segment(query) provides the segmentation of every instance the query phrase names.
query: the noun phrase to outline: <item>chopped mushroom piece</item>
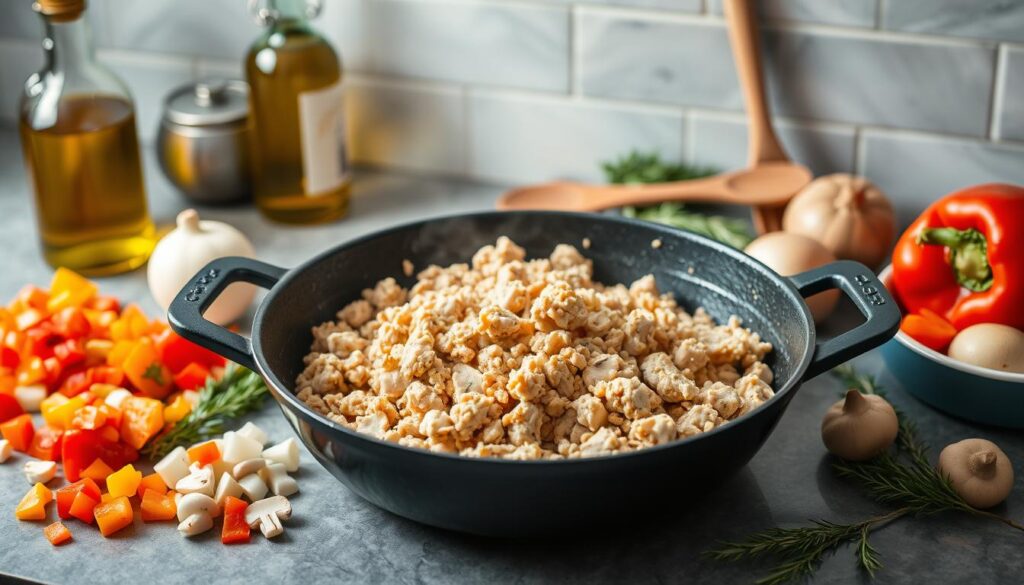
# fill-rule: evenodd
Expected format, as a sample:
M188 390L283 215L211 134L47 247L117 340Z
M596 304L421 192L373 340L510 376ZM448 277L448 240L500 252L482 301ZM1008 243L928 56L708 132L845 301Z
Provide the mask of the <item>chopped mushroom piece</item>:
M251 528L259 527L265 538L273 538L283 533L282 521L290 518L292 511L291 505L287 498L280 496L275 496L254 502L247 507L245 513L245 520Z

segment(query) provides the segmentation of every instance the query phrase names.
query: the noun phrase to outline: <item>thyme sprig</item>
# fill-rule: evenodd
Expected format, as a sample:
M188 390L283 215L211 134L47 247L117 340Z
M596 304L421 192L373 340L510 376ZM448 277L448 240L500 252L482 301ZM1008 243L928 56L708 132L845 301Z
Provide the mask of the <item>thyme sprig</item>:
M823 520L814 520L812 525L794 528L774 528L758 532L739 542L723 542L705 554L714 560L734 562L771 556L780 560L765 576L755 582L761 585L777 585L810 576L819 567L824 555L832 553L845 544L853 544L858 566L872 577L882 566L879 553L871 544L869 538L872 531L905 516L924 516L947 512L962 512L998 521L1023 532L1024 526L996 514L970 507L954 490L949 480L929 463L926 444L918 438L916 425L898 409L899 432L895 448L867 462L836 461L833 466L839 476L857 482L870 498L883 505L896 506L892 511L850 524L838 524ZM886 395L874 378L858 373L849 364L835 368L832 372L845 386L866 394Z
M144 452L152 459L160 458L178 446L187 446L224 433L227 422L259 407L268 392L265 382L258 374L236 364L229 364L222 377L218 380L211 377L200 391L197 404L187 416L176 423L170 430L150 443L144 448Z
M693 211L680 203L667 202L645 207L625 207L621 210L624 216L664 224L698 233L739 249L743 248L752 241L747 222L739 219ZM712 167L666 162L656 153L631 152L614 161L602 163L602 168L609 183L618 184L637 184L667 182L701 178L716 174L718 170Z

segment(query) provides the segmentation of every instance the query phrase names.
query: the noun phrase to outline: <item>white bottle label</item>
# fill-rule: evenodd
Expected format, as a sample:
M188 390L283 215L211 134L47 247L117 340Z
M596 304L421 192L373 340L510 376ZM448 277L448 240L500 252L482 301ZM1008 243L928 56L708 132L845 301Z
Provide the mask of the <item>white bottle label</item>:
M345 182L349 170L346 150L343 85L340 80L336 83L318 90L300 93L298 97L299 105L299 124L304 180L304 191L306 196L315 197L326 194L339 187Z

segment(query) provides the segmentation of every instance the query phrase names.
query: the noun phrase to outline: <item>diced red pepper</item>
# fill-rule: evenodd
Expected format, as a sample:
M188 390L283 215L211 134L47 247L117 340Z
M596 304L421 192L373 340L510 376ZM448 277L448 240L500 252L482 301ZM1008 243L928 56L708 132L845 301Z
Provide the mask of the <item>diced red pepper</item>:
M53 546L58 546L64 544L72 539L72 534L64 525L64 524L58 521L51 524L44 528L44 535Z
M9 347L3 346L0 349L0 366L13 369L17 367L20 363L20 357L17 351Z
M69 397L73 397L89 389L93 382L93 369L88 369L76 372L66 377L59 390L60 393Z
M65 337L75 339L84 337L90 333L91 325L83 310L77 307L68 307L53 316L54 327L56 331Z
M84 349L78 341L74 339L68 339L56 344L53 348L53 354L57 359L63 369L73 366L85 361L86 355Z
M121 442L108 440L103 437L102 431L92 430L71 429L65 432L62 443L62 458L66 480L74 482L79 479L82 471L94 461L99 458L114 469L119 469L125 465L139 459L137 450Z
M109 384L113 386L123 386L125 379L124 372L119 368L108 366L96 366L90 369L93 383Z
M31 355L45 359L54 355L54 348L64 340L63 336L56 332L51 324L47 323L42 323L26 331L26 344Z
M14 396L7 394L0 394L0 423L6 422L25 413L20 404Z
M63 431L46 426L44 426L36 430L28 450L27 454L38 459L48 461L59 461L61 452L61 446Z
M245 520L245 512L247 505L243 500L234 497L228 496L225 501L224 508L224 514L222 532L222 543L226 544L239 543L247 543L250 539L250 528L248 524Z
M174 376L174 384L181 390L194 390L202 388L205 384L207 379L210 375L209 369L201 364L196 362L192 362Z
M171 330L167 330L157 339L157 349L159 353L161 362L175 374L179 373L192 363L197 363L208 368L226 366L226 359L213 352L191 342L178 335Z
M108 296L96 296L87 303L87 307L99 311L111 311L117 313L121 312L120 302L116 297Z
M93 499L98 501L101 496L101 490L96 482L89 478L85 478L57 489L56 494L58 516L64 520L71 517L70 511L76 495L81 492Z

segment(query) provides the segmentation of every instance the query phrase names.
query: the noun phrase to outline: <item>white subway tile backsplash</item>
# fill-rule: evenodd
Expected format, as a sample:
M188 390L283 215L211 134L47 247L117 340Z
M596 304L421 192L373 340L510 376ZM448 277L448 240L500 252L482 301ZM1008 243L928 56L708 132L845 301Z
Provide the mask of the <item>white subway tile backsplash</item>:
M649 8L679 12L692 13L696 14L702 12L703 8L703 0L555 0L560 2L582 4L600 4L636 8Z
M1024 184L1024 147L987 143L971 139L948 138L868 129L862 137L864 157L860 170L886 192L894 202L901 221L907 222L917 215L923 207L949 192L975 184L997 182Z
M851 127L835 127L809 126L783 121L775 123L777 135L791 158L807 166L816 176L838 172L854 172L855 130ZM742 118L732 118L721 115L696 112L687 118L690 157L692 162L703 165L709 165L725 170L743 168L747 163L747 124Z
M241 0L177 0L173 1L105 0L110 38L104 45L120 49L146 51L243 60L248 47L259 34L261 30L248 13L245 2Z
M1005 46L1003 58L1004 62L1001 73L1002 79L997 87L1001 94L997 99L998 109L994 114L995 118L995 135L1000 139L1024 140L1024 46Z
M882 3L883 8L881 21L883 28L902 31L1016 41L1024 41L1024 3L1019 0L887 0Z
M872 28L875 24L878 0L758 0L756 4L759 16L771 20L777 20ZM724 0L709 0L709 11L715 14L723 14Z
M42 68L44 61L44 55L41 47L37 42L29 41L1 41L0 46L0 119L8 121L16 121L19 117L19 105L25 82L28 77Z
M617 158L632 149L658 152L668 160L681 160L683 120L682 112L656 108L641 108L591 103L561 98L542 98L476 93L469 96L469 171L472 175L496 181L517 184L563 178L599 182L605 181L599 163Z
M190 59L180 58L156 57L149 55L126 54L121 52L105 51L99 55L101 61L117 74L129 88L134 99L136 110L136 123L139 139L144 143L152 143L157 135L165 97L175 88L193 81L195 77L193 64Z
M351 156L354 162L449 174L464 174L466 159L465 142L466 132L463 94L460 89L417 87L355 78L347 83L346 100L346 115Z
M568 7L513 3L485 3L441 0L437 1L377 0L370 3L371 12L369 33L371 70L379 74L566 93L569 85L569 14Z
M992 48L961 43L920 42L856 35L835 35L786 29L766 31L764 59L774 111L788 116L983 136L987 131L995 52ZM678 21L586 12L579 20L583 92L587 95L617 99L648 100L721 109L740 109L742 105L724 26L689 20Z

